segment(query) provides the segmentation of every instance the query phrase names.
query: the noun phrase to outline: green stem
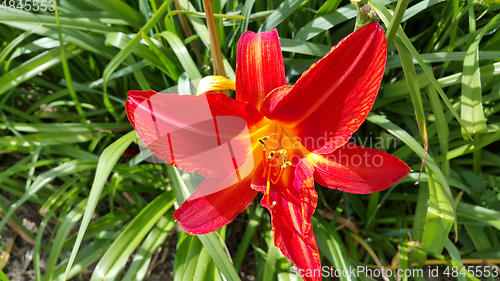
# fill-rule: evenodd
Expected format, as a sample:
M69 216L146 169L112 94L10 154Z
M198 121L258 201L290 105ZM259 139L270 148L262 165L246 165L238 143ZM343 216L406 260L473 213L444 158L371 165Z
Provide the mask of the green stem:
M408 0L399 0L397 4L395 13L388 27L387 34L386 32L387 43L388 48L391 44L396 34L398 27L401 22L409 2Z

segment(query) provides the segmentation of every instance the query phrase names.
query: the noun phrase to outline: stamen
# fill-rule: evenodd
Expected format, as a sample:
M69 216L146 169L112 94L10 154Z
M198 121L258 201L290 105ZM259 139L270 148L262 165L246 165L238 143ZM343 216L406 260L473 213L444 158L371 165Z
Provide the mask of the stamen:
M264 151L266 147L265 141L270 138L268 136L264 136L264 137L258 139L258 140L263 147Z
M275 156L276 152L275 151L271 151L267 157L267 160L273 160L271 159Z
M281 149L276 153L278 153L278 157L282 155L283 155L283 162L281 163L285 163L286 162L286 158L287 152L285 149ZM273 175L276 176L278 175L279 171L278 169Z
M264 168L263 177L267 176L269 165L270 164L272 160L273 161L276 154L276 152L275 151L271 151L268 156L264 159L265 164Z
M273 184L276 184L281 178L285 170L285 168L291 165L291 162L287 161L286 162L282 164L280 168L278 177L273 180L272 181Z
M283 155L284 159L283 157L284 160L283 163L286 162L286 158L287 152L285 149L281 149L277 152L281 155Z
M263 167L265 171L267 167L266 154L267 147L265 143L266 140L270 138L268 136L264 136L264 137L258 139L258 140L262 147L263 161ZM265 176L264 174L263 176Z

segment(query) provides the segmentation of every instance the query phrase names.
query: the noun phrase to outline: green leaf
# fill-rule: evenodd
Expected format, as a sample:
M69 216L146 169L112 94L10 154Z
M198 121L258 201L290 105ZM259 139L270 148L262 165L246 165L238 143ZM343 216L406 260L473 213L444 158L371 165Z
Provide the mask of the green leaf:
M111 75L133 50L140 41L142 32L147 33L157 22L166 11L168 7L168 2L164 2L153 17L143 26L141 31L136 34L132 40L128 43L126 47L119 52L107 65L103 72L104 103L109 112L118 120L120 120L114 109L107 95L107 83ZM131 8L125 4L122 4L125 6L120 6L121 1L117 0L106 0L104 1L92 1L93 4L98 5L111 5L116 8L117 7L123 7L119 9Z
M285 38L280 38L281 47L283 52L290 52L321 57L325 55L330 51L331 47L324 45L308 42L299 41Z
M86 230L89 224L107 179L113 168L125 150L136 137L137 137L135 131L131 131L116 141L104 150L100 158L98 163L96 175L90 192L88 204L80 226L77 238L72 250L70 258L65 271L65 280L66 280L70 271Z
M487 235L486 234L484 230L484 227L472 226L468 226L466 225L465 227L477 251L484 250L492 248L492 246Z
M434 114L438 137L441 155L446 155L448 152L449 144L449 130L448 123L445 116L443 109L435 88L428 86L427 89L428 97ZM446 176L450 176L450 164L448 159L446 159L441 162L443 174Z
M395 38L395 43L398 50L403 68L403 71L405 75L409 90L420 134L424 143L424 149L427 154L428 148L428 139L427 132L426 123L423 105L419 86L416 78L416 74L411 55L408 49L404 46L399 38ZM394 20L390 22L393 24ZM400 5L401 1L397 4Z
M46 70L60 63L61 63L60 47L44 52L24 62L17 67L0 77L0 95L33 77ZM63 47L66 48L66 59L70 59L83 51L74 46L70 45Z
M397 4L395 12L391 21L387 29L386 37L387 39L387 45L390 46L395 36L401 21L402 20L409 2L408 0L399 0Z
M190 79L201 79L202 76L197 68L195 63L190 55L188 50L178 36L173 33L168 31L165 31L159 34L164 38L165 38L172 48L180 62L182 66L188 75Z
M478 56L479 50L479 43L488 29L500 18L500 14L496 14L488 23L475 38L468 47L466 56L463 63L462 82L461 111L461 115L464 122L463 133L465 139L467 137L466 132L470 135L477 133L484 133L486 130L486 121L483 109L481 83L481 77L479 67L479 60ZM470 32L475 32L475 27L474 6L471 6L469 10L470 20Z
M197 236L203 244L208 251L216 265L227 280L240 280L240 279L232 263L229 259L227 254L219 239L216 234L213 232L206 234ZM180 176L176 168L171 166L167 166L167 171L173 187L175 191L178 203L181 204L186 200L194 189L188 189L188 188Z
M451 104L448 98L444 92L436 79L433 74L431 69L427 66L418 53L413 45L408 38L404 32L401 27L398 27L397 34L398 38L402 40L403 44L405 45L412 55L418 62L424 71L425 74L429 79L438 92L448 108L453 114L462 127L465 127L463 122L456 111ZM373 0L368 3L374 8L375 8L378 14L387 26L392 18L391 14L390 14L382 3L376 0Z
M124 20L135 27L141 27L144 23L144 18L142 14L138 11L134 9L127 4L122 1L116 0L84 0L87 2L95 6L100 9L108 12L116 17Z
M0 269L0 281L10 281L3 271L3 269Z
M168 210L172 207L175 200L173 192L164 192L152 201L133 219L109 248L96 266L91 277L91 281L109 279L114 280L119 276L125 265L129 257L155 224L159 221Z
M90 141L94 136L90 133L77 133L79 134L71 133L62 134L54 133L43 133L39 134L32 134L23 136L24 140L22 138L15 136L10 136L0 137L0 147L8 148L11 147L31 147L34 145L40 145L44 140L46 146L58 145L62 144L73 143L81 143Z
M43 187L48 183L57 177L65 175L70 175L78 172L84 170L91 169L95 167L95 162L72 160L74 161L67 162L57 167L50 170L39 175L31 185L29 189L25 192L21 198L11 205L8 212L0 222L0 231L2 230L8 220L21 205L25 203L28 199L39 191Z
M428 171L429 201L422 242L423 249L437 255L441 253L443 249L454 221L454 212L453 207L444 193L440 184L434 180L433 176Z
M12 10L14 11L0 9L0 22L11 23L19 23L40 24L46 26L57 26L56 17L47 15L36 14L16 9ZM99 22L87 19L72 18L64 17L60 17L60 26L75 29L79 29L93 31L102 33L107 32L116 32L120 30L120 29L113 26L106 25Z
M331 12L335 11L338 7L338 6L341 2L341 0L327 0L320 8L317 13L316 12L315 18L319 17Z
M273 280L275 275L276 275L276 265L277 259L280 253L280 250L274 245L274 241L271 240L268 246L267 258L265 263L264 272L264 277L263 281L271 281Z
M279 6L263 23L260 27L258 31L270 31L283 21L294 12L301 4L305 2L305 0L284 0Z
M346 249L343 241L333 226L320 216L315 215L311 219L313 224L317 242L321 253L333 264L336 269L349 271L352 268L356 268L356 265L352 263L350 259ZM349 274L346 276L340 276L340 280L344 281L357 280L357 276L352 276Z
M494 227L500 231L500 220L498 219L500 216L500 212L482 207L465 203L459 202L457 210L457 214L462 222L465 218L471 220L482 225L489 225Z
M259 204L255 204L255 211L253 211L247 226L245 229L245 232L239 244L239 246L234 258L234 266L236 270L240 270L239 269L243 261L244 257L253 237L257 227L260 223L263 213L264 209Z

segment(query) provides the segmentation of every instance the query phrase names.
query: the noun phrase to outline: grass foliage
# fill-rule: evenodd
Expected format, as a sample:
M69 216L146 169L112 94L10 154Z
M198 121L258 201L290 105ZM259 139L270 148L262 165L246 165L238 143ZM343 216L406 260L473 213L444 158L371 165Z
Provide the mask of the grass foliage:
M126 118L123 104L128 90L163 90L213 73L209 34L201 1L123 0L57 1L57 11L25 11L0 5L0 190L1 230L8 225L22 237L34 240L34 259L32 264L38 280L65 280L84 272L92 280L143 280L158 249L166 250L165 238L175 235L176 253L172 271L174 280L238 280L251 273L258 280L299 280L288 275L291 264L272 243L269 214L255 201L237 221L215 233L199 236L190 236L177 227L172 215L175 201L181 203L196 187L194 175L183 174L168 165L143 162L140 157L130 158L123 155L127 148L136 146L136 135ZM415 171L386 191L369 195L353 195L317 186L319 200L313 223L323 264L339 269L360 265L398 269L421 268L427 264L455 265L467 272L471 263L500 264L500 114L500 5L494 1L430 0L419 1L372 0L368 3L375 9L391 43L381 91L367 120L354 137L360 145L383 149L407 162ZM285 0L253 1L213 0L213 7L226 75L233 80L238 39L245 30L266 31L277 27L284 52L287 78L290 84L343 37L354 30L358 10L347 1ZM36 234L29 233L15 211L24 204L36 206L43 218ZM42 251L48 255L44 269L39 269ZM365 275L341 280L369 280ZM227 253L224 240L233 242ZM10 279L0 270L0 281ZM460 280L477 278L458 276Z

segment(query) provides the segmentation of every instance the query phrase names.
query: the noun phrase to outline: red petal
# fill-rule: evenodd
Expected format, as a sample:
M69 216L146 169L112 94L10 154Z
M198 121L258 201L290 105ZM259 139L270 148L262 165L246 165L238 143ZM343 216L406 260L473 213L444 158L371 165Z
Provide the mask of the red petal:
M134 92L129 92L129 99L126 105L127 113L140 138L153 153L167 163L174 164L181 169L190 172L195 172L205 176L227 176L233 173L236 168L240 169L239 176L244 179L253 169L253 160L250 134L253 129L260 127L256 124L263 119L262 115L252 106L246 103L240 103L223 94L214 94L195 96L166 95L153 92Z
M386 189L407 175L411 170L404 162L397 158L380 150L361 147L349 142L332 153L325 155L312 154L308 155L308 159L312 162L315 168L314 179L320 184L326 187L356 194L366 194L380 191Z
M185 202L175 211L173 216L178 220L179 224L187 233L199 235L208 233L216 230L232 221L237 215L243 211L250 205L257 194L250 186L251 175L244 180L236 183L231 177L223 178L207 178L201 184Z
M307 159L303 159L299 161L296 167L292 166L287 167L281 180L275 185L271 185L269 194L263 197L260 203L270 211L272 220L273 238L275 244L282 252L297 268L305 270L312 269L321 269L320 257L310 219L314 212L317 204L317 195L315 190L313 176L314 168ZM319 278L309 278L303 277L305 281L316 280L321 280L320 276L315 276ZM259 176L258 171L254 177Z
M274 29L269 32L256 33L249 31L243 33L238 43L237 53L236 82L236 98L238 101L247 102L259 109L262 102L266 95L279 86L286 85L286 81L284 69L284 63L277 31Z
M134 113L138 105L140 104L154 95L158 93L150 89L150 91L129 91L128 95L128 99L125 104L125 105L127 116L132 126L135 128L135 122Z
M341 41L323 58L302 75L292 89L287 90L282 88L271 93L264 100L261 111L267 118L278 121L288 126L290 131L300 138L307 149L315 153L330 153L347 142L350 137L359 127L372 107L379 89L385 66L387 49L385 35L379 24L371 23L365 27L356 31Z

